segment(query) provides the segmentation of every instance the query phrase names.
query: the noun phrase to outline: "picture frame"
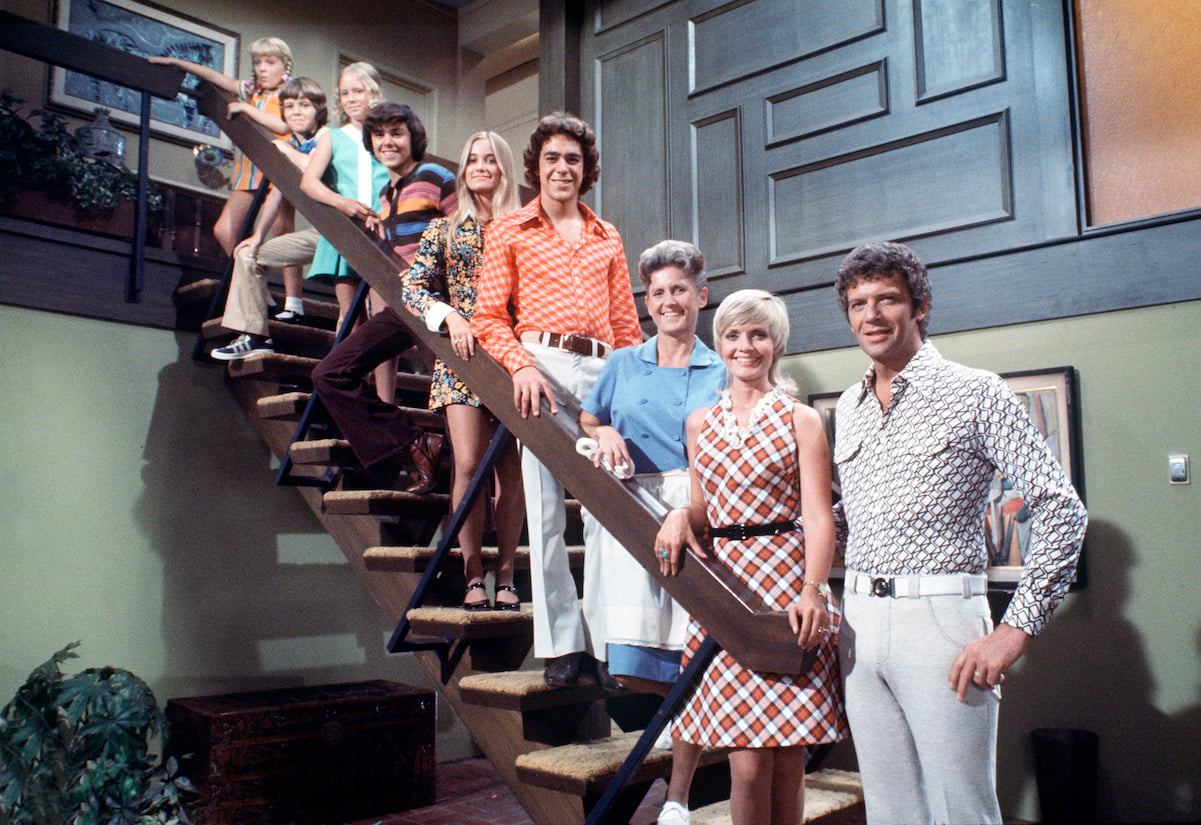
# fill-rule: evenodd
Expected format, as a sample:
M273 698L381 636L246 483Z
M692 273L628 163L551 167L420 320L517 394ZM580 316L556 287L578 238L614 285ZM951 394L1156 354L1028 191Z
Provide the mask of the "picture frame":
M1032 422L1039 431L1080 497L1084 500L1083 453L1080 434L1077 372L1071 365L1051 368L1001 373L1002 377L1026 407ZM990 589L1011 591L1016 588L1023 571L1022 561L1030 538L1024 527L1022 499L998 472L989 489L984 525L989 562L986 570ZM833 453L836 430L835 409L840 393L810 394L809 402L820 414ZM1085 582L1083 554L1073 589L1083 586ZM840 552L835 559L837 577L845 572L845 561Z
M174 56L212 68L229 77L237 77L240 42L237 34L150 4L133 0L56 0L54 25L58 28L139 56ZM49 69L48 106L91 116L97 107L108 109L111 123L140 129L141 93L57 66ZM213 122L198 112L196 101L188 93L198 87L200 80L189 74L179 95L173 100L151 98L150 130L157 136L185 144L206 144L231 149L232 143Z

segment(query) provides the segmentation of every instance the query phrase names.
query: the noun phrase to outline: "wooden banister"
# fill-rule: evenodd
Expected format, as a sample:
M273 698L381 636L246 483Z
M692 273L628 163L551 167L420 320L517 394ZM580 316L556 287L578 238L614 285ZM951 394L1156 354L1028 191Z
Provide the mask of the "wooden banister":
M394 307L413 335L448 363L516 437L548 466L570 491L673 596L744 666L757 670L794 674L800 671L802 653L783 613L768 610L761 599L719 564L710 565L689 553L678 577L661 577L652 546L664 512L661 503L598 469L576 452L579 406L565 391L557 391L558 414L525 419L515 411L509 373L480 348L469 363L457 358L447 338L430 332L420 320L405 310L398 273L401 263L373 235L335 209L311 200L299 188L300 172L271 144L269 134L246 118L226 118L228 94L204 83L199 110L212 119L267 176L324 237L334 245L356 271Z

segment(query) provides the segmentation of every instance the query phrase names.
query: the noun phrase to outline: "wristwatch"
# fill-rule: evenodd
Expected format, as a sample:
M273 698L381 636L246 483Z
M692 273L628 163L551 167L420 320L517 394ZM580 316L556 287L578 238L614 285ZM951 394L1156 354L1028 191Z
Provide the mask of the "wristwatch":
M828 583L804 580L802 584L802 589L806 586L811 586L815 588L819 594L828 599L832 597L832 592Z

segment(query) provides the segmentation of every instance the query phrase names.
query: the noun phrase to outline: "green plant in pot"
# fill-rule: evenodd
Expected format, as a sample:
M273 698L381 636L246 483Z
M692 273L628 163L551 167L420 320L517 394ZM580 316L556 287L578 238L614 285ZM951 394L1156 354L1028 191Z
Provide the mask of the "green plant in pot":
M54 199L67 203L83 212L109 212L125 200L134 201L137 197L137 176L125 168L87 158L79 149L78 140L66 129L66 121L59 115L42 110L33 110L29 116L40 118L40 126L35 127L21 115L22 100L6 90L0 92L0 204L11 204L23 189L41 190ZM162 206L161 193L151 184L147 201L148 209L157 210Z
M192 783L178 774L174 758L160 764L150 750L150 740L163 730L164 717L147 683L128 671L109 667L88 669L65 679L60 665L75 657L78 641L63 648L32 672L0 715L0 825L187 825L191 822L184 803L194 795Z

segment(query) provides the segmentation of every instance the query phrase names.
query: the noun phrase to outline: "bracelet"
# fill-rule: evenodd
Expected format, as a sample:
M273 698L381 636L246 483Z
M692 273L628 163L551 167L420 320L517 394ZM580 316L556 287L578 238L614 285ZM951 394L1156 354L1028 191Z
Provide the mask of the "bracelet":
M827 583L806 580L802 582L802 589L806 586L813 586L821 596L828 598L831 596L831 589Z

